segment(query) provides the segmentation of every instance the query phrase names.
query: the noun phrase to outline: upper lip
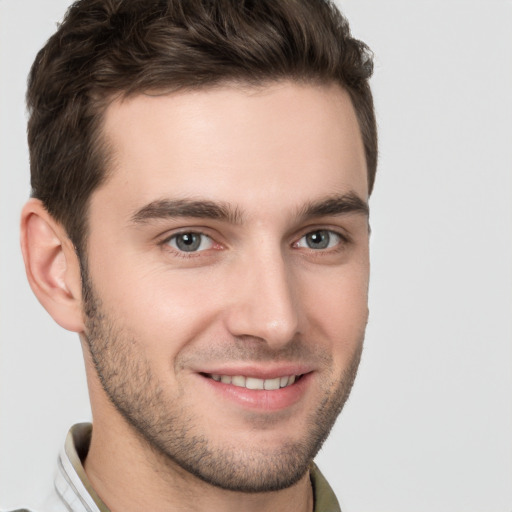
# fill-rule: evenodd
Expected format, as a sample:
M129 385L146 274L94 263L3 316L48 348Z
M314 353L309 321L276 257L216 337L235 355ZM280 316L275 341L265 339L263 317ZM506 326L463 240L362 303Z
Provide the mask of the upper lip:
M304 364L293 364L267 365L263 366L259 365L240 365L218 366L199 370L198 373L210 375L242 376L263 379L270 379L287 376L296 375L296 376L310 373L313 369L312 367Z

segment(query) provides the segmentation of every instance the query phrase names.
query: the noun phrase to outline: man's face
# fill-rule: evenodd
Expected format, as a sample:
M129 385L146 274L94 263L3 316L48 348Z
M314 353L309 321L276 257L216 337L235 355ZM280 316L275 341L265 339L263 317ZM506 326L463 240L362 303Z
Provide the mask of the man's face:
M227 87L157 96L141 95L111 104L106 113L105 133L113 154L109 179L91 196L87 261L89 300L85 303L88 345L105 392L132 429L171 467L176 464L204 480L224 488L249 492L286 488L303 476L345 402L357 370L367 317L368 257L367 181L364 153L356 118L348 96L337 86L306 86L286 82L256 89Z

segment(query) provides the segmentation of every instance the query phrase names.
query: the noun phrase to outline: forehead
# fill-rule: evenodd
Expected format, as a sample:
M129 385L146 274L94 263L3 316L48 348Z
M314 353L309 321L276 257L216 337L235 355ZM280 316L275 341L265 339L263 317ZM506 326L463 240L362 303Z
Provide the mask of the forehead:
M105 112L104 133L112 155L109 178L96 194L102 196L110 190L113 199L122 200L135 208L161 197L205 197L224 201L261 202L273 197L283 202L285 197L292 197L298 202L308 200L314 195L324 195L354 191L363 199L367 198L366 166L362 141L355 113L348 94L337 85L316 86L284 82L255 88L228 86L158 95L140 95L114 101Z

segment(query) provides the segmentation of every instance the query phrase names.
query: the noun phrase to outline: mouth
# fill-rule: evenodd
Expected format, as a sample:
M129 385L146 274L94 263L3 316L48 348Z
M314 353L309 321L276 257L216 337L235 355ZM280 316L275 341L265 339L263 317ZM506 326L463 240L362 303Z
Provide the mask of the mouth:
M218 369L211 372L198 372L202 380L213 393L212 400L216 400L218 396L223 403L229 407L235 405L237 412L240 407L244 410L249 410L266 415L291 408L307 396L314 383L314 370L304 367L274 369L250 368L236 370L232 367L229 371Z
M217 382L251 390L262 390L273 391L288 387L292 385L302 378L303 374L297 375L293 375L264 379L240 375L233 376L229 375L209 374L203 374L204 376Z

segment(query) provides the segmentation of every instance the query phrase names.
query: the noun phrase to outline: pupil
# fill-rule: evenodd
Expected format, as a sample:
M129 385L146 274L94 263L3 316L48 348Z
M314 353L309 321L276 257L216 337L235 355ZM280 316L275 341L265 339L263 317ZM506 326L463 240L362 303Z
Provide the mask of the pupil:
M326 231L322 230L321 231L313 232L307 236L307 243L310 248L317 249L322 249L328 247L329 243L329 235Z

